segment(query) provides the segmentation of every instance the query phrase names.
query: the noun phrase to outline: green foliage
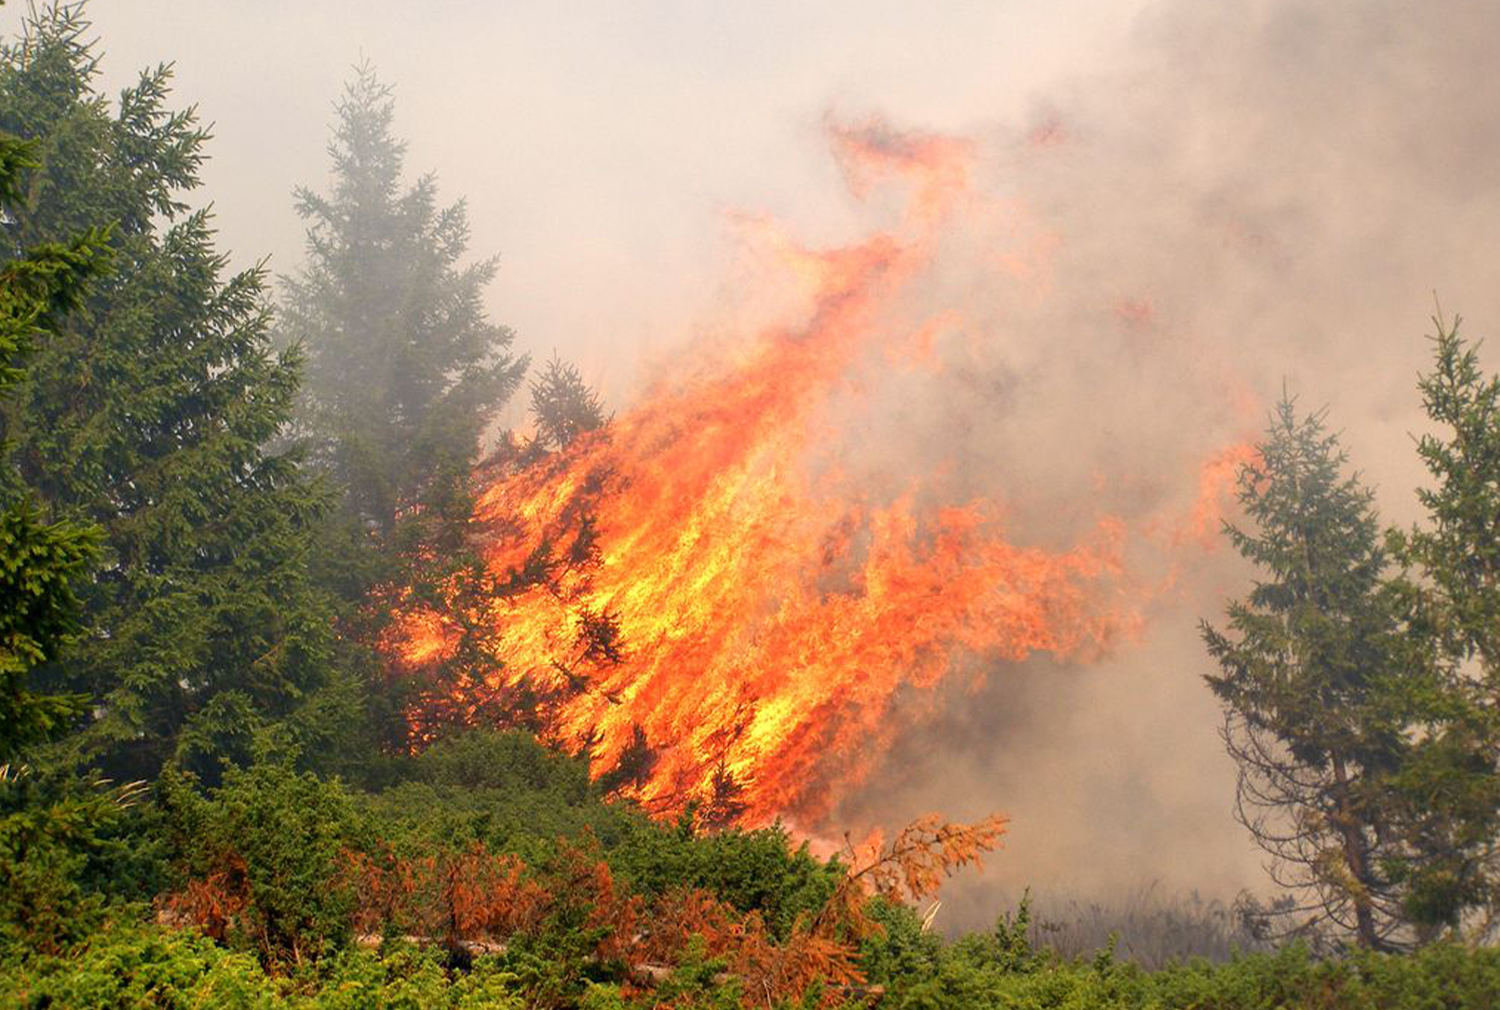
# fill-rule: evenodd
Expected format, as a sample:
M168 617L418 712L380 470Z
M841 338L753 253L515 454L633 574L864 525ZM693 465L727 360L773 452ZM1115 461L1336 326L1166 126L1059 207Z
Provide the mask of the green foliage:
M532 414L537 428L536 440L542 447L557 450L565 448L581 434L601 428L609 421L599 397L583 380L577 367L554 356L530 384Z
M652 898L678 888L700 888L741 912L758 911L774 937L784 938L798 918L811 915L823 907L843 874L841 868L813 857L806 844L794 847L786 830L779 824L766 829L748 830L733 828L702 836L683 831L636 831L624 837L617 849L606 854L612 864L644 894Z
M24 748L55 736L82 712L83 697L34 694L25 685L29 669L54 660L60 648L77 633L79 604L73 588L96 552L96 531L72 522L47 522L8 468L0 468L0 639L0 761L14 759ZM6 263L0 271L0 395L26 378L26 361L51 334L59 318L78 305L88 280L101 274L108 261L104 232L91 228L67 242L44 242L25 250L11 238ZM0 129L0 212L13 218L22 201L22 174L37 167L31 143ZM10 447L0 439L0 451Z
M877 898L871 905L872 918L880 925L880 930L860 945L860 965L870 983L882 985L892 992L930 979L936 974L940 960L944 957L944 944L938 935L923 928L920 916L909 906Z
M119 925L96 934L88 945L69 958L42 957L0 968L0 1008L61 1007L76 1008L150 1007L177 1010L205 1007L255 1010L513 1010L524 1007L513 975L488 958L458 977L446 970L437 954L397 943L382 951L352 950L286 976L268 976L253 956L243 952L227 950L194 931Z
M477 956L431 943L419 946L392 936L377 951L348 945L349 849L381 847L389 810L368 821L358 813L363 802L336 784L266 764L226 773L223 784L204 797L174 773L163 783L164 820L148 832L171 840L179 897L189 876L247 898L228 912L219 944L190 929L145 925L128 905L107 902L96 875L124 866L106 844L84 859L98 866L64 873L85 897L67 896L81 915L48 946L13 944L0 953L0 1006L484 1007L609 1009L661 1006L715 1010L760 1004L697 939L654 979L609 954L611 933L639 929L622 892L602 890L588 849L551 843L532 880L547 894L560 897L533 926L509 937L504 948ZM1035 946L1029 903L999 920L993 931L947 941L925 929L915 910L878 899L869 912L882 928L861 943L858 962L884 1007L913 1008L1255 1008L1314 1005L1331 1010L1485 1007L1500 998L1500 951L1435 944L1407 956L1357 952L1321 961L1300 945L1215 966L1201 960L1149 972L1115 957L1112 944L1093 956L1069 961ZM769 878L798 877L805 852L784 851L780 862L760 853L776 832L698 837L688 825L658 826L633 816L610 857L667 886L672 872L695 874L764 915L796 890ZM437 803L457 803L465 790L503 794L522 808L539 809L543 797L571 796L573 807L604 806L570 759L553 756L515 734L477 734L452 741L403 769L428 789L449 789ZM830 991L813 986L804 1005L866 1005L866 990ZM71 822L95 837L110 816L82 809ZM452 812L432 809L414 812L450 826L463 820ZM33 814L47 806L33 797L18 805ZM641 924L650 929L650 897L646 894ZM640 834L658 838L662 846L640 846ZM412 823L412 842L432 826ZM112 802L108 791L96 791L93 803ZM161 906L169 915L183 904L170 899ZM745 865L715 871L718 861Z
M606 805L599 790L590 782L586 762L552 753L524 732L475 730L440 742L391 770L398 782L359 801L381 834L400 851L425 852L435 844L461 848L473 840L484 843L491 851L517 854L530 863L540 863L554 851L557 838L591 835L609 852L635 834L652 830L645 816L624 806Z
M82 940L125 900L150 898L159 885L160 844L141 830L143 817L136 802L144 786L138 783L113 788L95 776L78 781L64 776L40 776L23 767L0 771L0 961L18 951L58 952Z
M994 1007L1041 1010L1261 1010L1284 1007L1317 1007L1321 1010L1459 1010L1500 1005L1500 951L1439 944L1408 956L1360 952L1340 961L1318 961L1299 946L1215 966L1200 962L1147 972L1127 966L1056 961L1027 971L1006 971L952 945L943 945L939 965L900 986L888 986L878 1005L903 1010L982 1010ZM90 943L68 958L38 957L0 969L0 1007L212 1007L314 1010L353 1010L357 1008L518 1008L541 1005L527 1001L519 978L503 958L482 957L465 973L445 969L437 955L395 943L380 953L354 950L284 978L267 977L252 956L220 948L195 932L120 926L95 934ZM566 1005L584 1010L618 1010L668 1005L695 1010L721 1010L742 1005L735 987L716 982L712 960L691 960L681 980L632 996L615 983L584 984ZM844 1005L867 1005L857 996Z
M222 924L216 930L228 943L253 949L269 964L309 961L348 942L354 883L346 872L345 854L357 833L350 802L340 785L275 764L259 764L248 770L229 769L221 786L205 799L187 781L170 772L162 781L163 803L176 867L186 886L173 904L194 919Z
M267 1010L278 1005L275 982L265 976L252 956L226 951L195 932L138 927L99 932L82 950L66 958L42 958L10 966L7 978L0 979L0 1007L143 1007L182 1008L209 1006L249 1010Z
M209 707L222 692L239 692L262 719L285 717L325 682L330 641L327 606L307 578L307 555L325 496L299 470L296 454L268 450L290 421L300 363L296 352L272 353L261 269L225 278L206 212L189 212L181 196L196 185L206 136L192 112L169 109L170 68L148 70L111 105L96 92L97 62L80 6L44 7L26 21L25 37L0 47L0 128L30 141L33 158L20 187L26 198L9 207L11 249L66 242L97 222L110 222L111 274L97 279L31 359L28 374L0 415L20 483L49 511L95 523L104 531L99 574L82 592L83 611L95 633L76 642L67 663L51 662L34 675L44 687L98 699L69 752L121 778L147 777L176 754L182 731L226 711ZM214 734L202 726L197 745Z
M871 980L886 987L880 1006L912 1010L1003 1007L1028 1008L1121 1008L1206 1008L1229 1010L1314 1006L1331 1010L1392 1010L1490 1006L1500 995L1500 951L1438 944L1407 956L1358 951L1341 960L1319 960L1298 944L1273 953L1249 955L1218 966L1201 960L1149 972L1106 955L1076 960L1012 958L990 937L965 938L951 944L932 941L933 955L905 962L900 970L890 970L885 947L892 940L884 936L868 942L862 956Z
M579 1005L591 989L617 979L620 974L618 965L604 966L591 959L591 952L599 940L597 932L583 929L579 923L553 921L541 937L522 936L495 960L503 972L514 980L512 984L530 1010L558 1010Z
M1438 321L1432 372L1420 377L1419 386L1425 411L1439 431L1421 436L1416 449L1435 483L1418 491L1418 499L1427 512L1428 522L1397 540L1407 560L1422 566L1429 616L1443 652L1457 660L1478 659L1492 690L1500 684L1500 377L1485 375L1479 366L1478 347L1460 336L1457 319L1451 326Z
M1006 971L1022 972L1036 970L1046 958L1033 944L1031 900L1028 895L1023 897L1014 916L1007 912L999 919L991 932L964 938L975 956ZM1112 955L1115 938L1111 937L1109 946L1100 950ZM1110 961L1095 959L1095 967L1103 969Z
M726 978L727 961L709 957L702 937L694 937L690 942L684 956L674 967L673 973L655 988L654 999L662 1004L714 1010L738 1010L741 1005L742 995L740 983L732 977Z
M39 695L26 688L26 674L35 666L53 660L78 629L78 602L73 587L93 557L97 538L93 530L70 523L45 523L31 503L23 499L0 513L0 760L14 758L27 747L56 736L81 714L85 699L75 695Z
M1403 829L1413 851L1397 868L1407 881L1409 914L1428 928L1464 929L1466 913L1481 907L1486 912L1477 925L1478 934L1493 933L1500 910L1500 868L1494 860L1500 831L1500 624L1500 379L1481 371L1477 347L1459 335L1459 323L1437 319L1432 370L1418 381L1425 411L1437 429L1418 440L1418 452L1434 483L1417 491L1428 518L1424 524L1388 535L1391 548L1407 569L1395 584L1410 628L1404 657L1409 665L1430 670L1445 688L1430 707L1429 723L1399 784L1404 798Z
M1238 552L1258 567L1261 578L1245 600L1228 604L1228 635L1204 622L1202 635L1221 672L1205 678L1226 707L1225 740L1240 769L1237 815L1272 858L1272 879L1302 896L1311 922L1333 926L1371 948L1397 942L1403 922L1399 888L1386 867L1399 852L1399 839L1390 828L1391 781L1405 760L1414 719L1411 674L1395 665L1397 616L1382 583L1386 564L1370 490L1342 472L1346 459L1336 436L1325 432L1320 414L1298 419L1293 402L1283 398L1257 460L1241 469L1238 498L1253 528L1225 527Z
M487 320L481 295L497 269L494 259L464 265L470 235L464 205L439 206L434 179L426 174L405 192L400 188L405 146L392 133L394 107L390 91L367 64L358 67L339 104L332 145L334 180L329 196L299 189L296 210L309 224L306 267L286 282L282 326L289 339L305 342L309 354L307 380L308 421L318 446L316 458L346 491L348 511L390 535L400 515L418 505L428 511L462 510L460 489L486 427L519 384L526 362L508 354L512 332Z
M406 189L402 180L405 146L393 133L394 105L390 90L367 64L357 68L339 103L330 149L334 179L327 195L299 188L295 209L308 225L305 266L283 284L278 332L286 345L306 348L307 368L300 398L299 431L310 447L310 461L339 492L337 506L320 525L312 563L317 581L336 595L341 634L335 663L345 674L344 739L308 754L369 754L406 745L403 690L384 675L372 647L381 633L390 604L370 605L372 595L399 586L419 595L472 567L470 475L488 428L521 381L527 362L509 353L513 333L487 319L482 296L496 269L495 259L466 263L470 234L464 203L441 206L433 176L424 174ZM348 759L321 763L374 782L387 770L378 764Z
M586 761L555 754L524 732L476 730L439 742L394 772L402 781L356 802L371 819L372 829L402 853L425 853L437 846L459 849L476 840L495 852L514 853L532 865L544 865L555 851L558 839L586 836L596 841L606 862L649 901L683 887L703 889L739 911L759 911L775 937L784 937L797 918L820 909L839 880L840 870L813 857L805 846L794 847L782 826L750 831L737 828L700 836L687 825L665 830L625 803L606 803L600 786L590 782Z
M483 959L461 974L447 970L440 951L418 949L406 943L391 943L380 951L350 950L294 977L292 985L287 986L286 1005L307 1010L364 1010L371 1007L422 1010L523 1010L516 976L492 959Z

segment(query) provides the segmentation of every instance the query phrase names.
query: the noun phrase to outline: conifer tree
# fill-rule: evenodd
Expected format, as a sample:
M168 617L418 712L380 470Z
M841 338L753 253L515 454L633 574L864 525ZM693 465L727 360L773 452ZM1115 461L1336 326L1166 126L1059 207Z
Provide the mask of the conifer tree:
M566 448L579 435L602 428L608 421L599 396L583 380L577 367L554 356L530 384L532 413L537 427L537 441L542 447L554 450Z
M1500 700L1500 377L1484 375L1479 365L1477 348L1459 336L1457 319L1451 326L1438 321L1433 370L1418 381L1426 414L1439 428L1418 441L1418 452L1435 483L1418 491L1418 497L1430 521L1399 541L1408 557L1421 565L1430 579L1429 603L1445 612L1441 627L1444 650L1457 658L1477 660L1496 698Z
M1432 370L1419 380L1424 409L1436 428L1418 440L1418 452L1434 482L1417 493L1428 520L1408 531L1391 531L1391 550L1408 567L1398 584L1410 632L1402 642L1412 664L1430 668L1441 689L1401 784L1406 799L1402 826L1412 851L1403 869L1409 878L1409 906L1419 922L1462 930L1467 912L1485 910L1468 932L1489 939L1500 927L1500 378L1482 372L1477 347L1460 336L1458 319L1449 324L1438 317Z
M482 295L496 268L496 260L466 261L470 234L464 202L442 206L431 174L403 185L405 146L395 135L392 92L367 64L357 68L338 103L331 144L332 184L325 196L305 187L296 192L296 210L308 224L305 264L283 281L278 331L284 344L305 347L308 361L298 420L313 462L339 492L338 505L321 525L312 564L316 578L338 598L339 668L362 670L368 726L377 736L366 745L400 746L409 732L401 688L387 679L375 648L387 610L370 604L372 595L400 585L420 594L472 570L470 480L485 432L522 379L527 362L509 353L513 333L487 319Z
M271 348L261 268L225 277L225 258L214 248L208 215L188 208L182 196L197 185L206 135L192 111L168 108L170 67L148 70L112 104L97 92L98 65L80 5L57 5L32 14L23 37L0 48L0 128L31 142L36 164L26 170L10 212L8 258L18 249L67 240L95 222L109 222L113 272L98 281L32 359L29 373L3 411L3 430L19 480L49 512L99 525L103 536L101 566L81 595L91 634L37 674L50 689L88 694L95 702L71 751L119 778L149 777L165 760L240 746L263 724L302 707L326 679L329 630L326 608L306 574L310 535L326 497L301 474L295 454L268 450L287 428L298 383L299 354Z
M1225 741L1239 768L1236 814L1271 857L1272 878L1301 899L1293 910L1372 949L1393 946L1405 939L1401 889L1390 873L1391 860L1401 855L1400 840L1390 828L1392 782L1406 756L1410 715L1403 673L1394 662L1397 621L1383 587L1384 557L1370 491L1342 471L1347 457L1318 414L1299 418L1291 401L1283 398L1257 460L1240 472L1239 501L1253 526L1225 530L1238 551L1260 570L1256 586L1245 599L1228 604L1226 632L1203 623L1203 639L1221 671L1206 678L1226 709Z
M466 517L462 487L479 452L481 436L520 382L527 363L509 353L512 331L487 320L482 292L497 270L494 258L466 264L470 233L464 202L440 206L434 177L425 175L403 190L404 145L393 133L394 104L391 91L367 63L357 68L339 103L330 154L334 163L332 189L325 197L305 188L297 191L297 211L308 223L306 265L285 283L282 328L288 339L304 342L308 353L306 412L318 460L344 489L350 518L389 538L399 517L416 510L440 511L451 525Z
M0 762L10 761L26 747L54 735L81 714L84 697L34 694L26 683L30 668L53 661L64 644L78 631L78 602L73 586L95 554L96 530L68 521L48 522L10 471L0 474ZM67 244L50 243L24 251L0 268L0 396L25 377L25 361L47 336L57 317L75 306L88 279L98 274L108 259L101 232L91 229ZM0 208L8 215L18 199L21 171L36 167L24 140L0 133Z

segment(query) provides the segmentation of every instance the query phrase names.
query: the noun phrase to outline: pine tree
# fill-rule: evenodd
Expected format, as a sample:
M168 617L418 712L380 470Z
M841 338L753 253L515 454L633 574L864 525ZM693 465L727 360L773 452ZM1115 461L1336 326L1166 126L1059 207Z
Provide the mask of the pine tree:
M55 660L61 648L79 631L79 604L73 588L96 553L96 530L68 521L48 522L12 473L0 474L0 639L0 762L10 761L27 747L55 735L80 715L86 698L63 695L38 695L27 689L27 673L34 667ZM92 229L65 245L52 242L15 255L0 271L0 395L24 379L26 361L64 313L76 306L88 279L98 275L108 260L101 232ZM7 217L20 198L19 181L23 170L35 168L27 143L16 137L0 133L0 206Z
M1434 482L1417 492L1428 522L1390 535L1392 551L1408 569L1398 584L1410 629L1404 643L1413 663L1429 668L1443 688L1401 783L1406 800L1403 822L1413 852L1404 869L1409 878L1409 905L1415 918L1436 926L1463 929L1466 913L1481 908L1487 913L1469 931L1485 939L1500 928L1500 377L1483 374L1476 347L1459 335L1459 322L1436 319L1433 369L1418 381L1424 408L1437 430L1418 439L1418 452Z
M554 450L566 448L579 435L602 428L608 421L600 398L583 380L577 368L554 355L540 374L533 379L530 386L532 414L537 428L537 441L542 447Z
M1476 348L1459 335L1457 319L1450 327L1439 321L1434 344L1434 369L1418 381L1426 413L1442 434L1427 434L1418 441L1418 452L1436 485L1419 490L1417 497L1428 513L1429 525L1414 531L1400 542L1410 559L1421 564L1431 581L1430 604L1443 610L1443 651L1479 663L1495 697L1500 702L1500 377L1483 375Z
M387 681L376 648L387 610L370 604L371 596L400 585L420 594L472 571L470 480L486 429L520 383L528 362L509 353L512 332L487 320L482 293L496 271L495 259L466 263L470 234L464 202L440 207L434 178L427 174L403 189L404 144L393 133L394 105L391 90L367 64L357 68L340 101L330 149L333 183L327 196L299 188L295 208L308 224L305 265L283 281L278 332L283 343L305 347L309 360L298 418L314 463L340 492L338 506L320 526L313 564L314 576L338 598L340 668L361 670L371 747L401 746L410 728L404 713L403 685Z
M70 751L119 778L146 777L173 756L188 760L242 745L260 726L302 707L325 680L330 636L326 608L306 574L307 550L326 496L300 473L296 454L267 449L285 434L298 386L299 354L272 352L261 268L226 278L205 211L189 211L182 195L195 186L207 136L191 110L168 109L170 67L150 69L112 105L96 92L98 67L80 5L58 5L31 15L23 38L0 48L0 128L31 141L37 165L26 170L9 219L11 250L66 240L94 222L113 222L109 240L114 266L33 357L28 376L4 410L2 425L20 481L46 509L102 528L102 564L81 597L92 634L36 675L48 688L90 695L96 703Z
M393 135L394 101L368 64L358 67L339 104L332 143L333 185L327 197L300 188L296 210L308 223L306 267L285 282L281 328L289 340L303 341L308 351L307 418L320 461L344 490L351 518L389 537L401 516L422 509L443 511L450 525L466 518L462 489L480 449L481 436L521 381L527 362L509 353L512 332L487 320L482 292L496 271L495 259L464 264L470 236L464 202L440 207L433 177L427 174L403 191L401 178L406 146Z
M1224 739L1239 768L1236 813L1271 859L1272 878L1301 898L1295 909L1312 923L1333 927L1366 947L1383 948L1402 942L1404 922L1400 888L1387 869L1402 848L1389 823L1391 783L1407 754L1409 717L1402 673L1393 663L1398 623L1383 587L1384 557L1370 490L1341 472L1347 457L1318 414L1298 419L1293 402L1283 398L1256 462L1242 468L1238 499L1254 528L1225 530L1239 553L1258 567L1261 576L1246 599L1228 604L1228 634L1203 623L1203 639L1221 671L1205 679L1227 708Z

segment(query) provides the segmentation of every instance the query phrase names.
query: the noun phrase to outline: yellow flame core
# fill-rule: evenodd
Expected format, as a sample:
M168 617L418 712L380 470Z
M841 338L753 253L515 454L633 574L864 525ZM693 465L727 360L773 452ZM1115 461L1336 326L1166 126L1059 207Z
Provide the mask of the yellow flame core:
M598 536L598 556L536 586L465 596L455 588L445 611L401 600L387 648L400 667L432 685L411 713L419 739L438 721L495 718L483 702L525 687L550 690L540 708L546 734L573 748L589 747L597 772L613 768L641 734L656 752L655 764L628 789L649 808L666 812L707 794L717 776L735 782L738 819L755 824L783 814L812 826L827 814L839 788L858 781L896 731L891 709L899 691L936 685L961 650L1018 660L1034 652L1075 654L1104 649L1139 620L1119 584L1122 526L1105 518L1091 539L1063 552L1012 545L987 501L936 509L921 505L921 481L891 503L869 504L834 471L812 472L813 421L859 355L881 340L888 355L926 358L935 332L962 323L948 311L905 333L885 334L877 323L888 298L930 258L942 221L967 199L969 150L962 142L871 128L833 130L837 152L855 189L882 175L903 179L912 197L899 231L826 252L802 248L778 236L775 247L812 300L806 326L767 330L726 363L657 389L603 432L583 436L562 454L490 475L476 506L485 568L500 586L546 543L565 553L590 515ZM624 652L615 658L585 655L579 639L583 614L608 615L618 622ZM489 660L453 677L434 674L458 655L463 630L478 637Z

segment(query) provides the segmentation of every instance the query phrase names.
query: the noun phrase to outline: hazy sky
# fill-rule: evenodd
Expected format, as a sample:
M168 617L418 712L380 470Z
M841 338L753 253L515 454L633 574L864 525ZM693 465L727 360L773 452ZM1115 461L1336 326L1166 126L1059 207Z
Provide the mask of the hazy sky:
M89 9L107 57L103 69L111 92L148 63L175 61L177 101L196 104L215 129L202 195L214 202L224 247L242 264L270 254L273 269L289 272L301 259L302 228L292 209L292 187L327 182L326 144L334 101L353 63L367 57L397 89L397 132L410 141L408 169L437 172L441 196L468 200L476 252L502 255L502 268L489 296L493 317L514 327L525 349L576 355L597 380L622 395L618 363L636 361L641 344L672 343L711 290L726 234L722 214L731 209L773 210L808 228L839 222L839 186L818 125L829 109L856 115L875 111L929 128L963 129L1018 113L1040 85L1079 71L1129 23L1135 0L856 2L489 2L485 0L233 0L94 0ZM25 6L12 2L0 15L11 31Z

